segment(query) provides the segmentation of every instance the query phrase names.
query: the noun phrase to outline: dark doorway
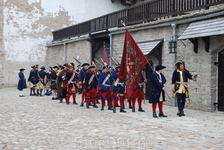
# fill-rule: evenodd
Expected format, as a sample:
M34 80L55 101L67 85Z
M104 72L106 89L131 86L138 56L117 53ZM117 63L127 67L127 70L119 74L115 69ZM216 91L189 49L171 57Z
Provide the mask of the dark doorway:
M218 60L218 111L224 111L224 49L219 53Z
M150 77L153 72L153 71L149 65L150 64L147 64L145 70L146 77L148 81L146 84L145 89L145 99L148 100L149 100L150 94L151 84ZM149 62L153 68L153 62L150 60Z

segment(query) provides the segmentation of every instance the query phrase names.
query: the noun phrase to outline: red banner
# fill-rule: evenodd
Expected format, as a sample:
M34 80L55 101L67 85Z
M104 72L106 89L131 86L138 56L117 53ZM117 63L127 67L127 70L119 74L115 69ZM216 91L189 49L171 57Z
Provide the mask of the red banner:
M140 80L142 77L142 71L145 66L148 62L147 58L144 55L135 41L130 33L126 27L126 31L124 43L123 53L121 62L119 79L125 81L126 83L126 90L127 98L130 98L134 90L137 86L138 85Z
M106 51L106 48L104 48L104 57L103 58L104 64L108 65L108 59Z

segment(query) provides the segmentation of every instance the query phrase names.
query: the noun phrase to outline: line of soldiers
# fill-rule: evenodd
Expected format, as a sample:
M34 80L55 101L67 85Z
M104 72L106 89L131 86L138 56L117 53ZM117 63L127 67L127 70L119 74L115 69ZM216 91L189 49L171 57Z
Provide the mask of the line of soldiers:
M138 98L138 112L145 112L142 107L142 101L144 98L143 88L143 84L148 81L143 76L130 98L125 97L125 82L119 79L120 67L121 66L117 65L111 71L111 67L107 65L103 65L103 70L97 70L95 64L90 65L89 63L85 63L78 65L76 71L75 68L74 63L65 63L62 67L62 65L51 67L49 67L47 71L43 65L38 71L38 65L33 65L28 79L29 83L30 91L30 96L43 96L43 90L46 89L45 95L49 95L52 94L52 100L60 100L61 104L65 98L66 104L70 104L70 98L72 95L73 104L78 105L76 98L76 93L82 94L80 107L84 107L85 104L87 109L89 109L91 105L94 108L98 108L97 104L100 104L98 100L101 99L101 110L103 111L105 106L105 102L107 102L108 110L112 110L116 114L116 107L120 107L120 112L125 113L125 108L124 99L127 98L130 110L131 108L133 113L135 110L135 103ZM192 76L189 71L185 69L185 65L183 61L178 61L176 64L178 68L174 71L172 79L174 97L177 98L178 106L178 116L185 116L184 111L185 100L188 96L187 79L192 79L196 82L197 75ZM168 117L163 114L163 101L165 101L165 94L166 90L164 86L166 80L162 72L165 66L158 65L155 72L151 75L150 79L152 86L150 96L149 103L152 103L153 118L157 118L156 111L156 103L159 107L159 117ZM118 104L119 101L120 106Z

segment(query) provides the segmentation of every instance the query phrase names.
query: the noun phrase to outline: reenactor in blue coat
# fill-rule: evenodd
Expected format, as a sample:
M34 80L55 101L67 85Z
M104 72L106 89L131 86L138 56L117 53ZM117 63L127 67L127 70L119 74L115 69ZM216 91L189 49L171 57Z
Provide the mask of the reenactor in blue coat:
M118 102L118 98L120 101L120 112L126 113L126 111L124 109L124 94L125 88L124 81L120 80L119 81L120 65L116 65L118 66L115 66L115 71L112 72L112 75L114 82L115 80L114 84L114 88L115 88L113 92L114 97L115 97L113 105L113 110L114 108L113 112L116 113L116 107Z
M28 79L28 81L32 83L33 85L34 86L30 87L30 96L32 96L36 95L35 90L35 86L37 83L36 77L37 78L35 73L36 67L37 66L31 66L32 70L30 72Z
M103 71L100 75L98 82L98 91L100 91L100 98L102 102L102 106L101 110L104 110L105 103L105 99L107 99L108 103L108 110L113 110L112 105L112 91L111 93L110 88L113 83L113 79L112 79L109 66L106 65L103 67Z
M163 69L166 68L165 66L157 65L155 68L156 71L152 73L152 74L150 78L151 83L151 87L149 103L152 103L152 108L153 116L154 118L158 118L158 116L156 114L156 106L158 102L159 112L159 117L168 117L163 113L163 101L165 101L165 95L166 87L165 89L164 85L166 82L166 80L163 74L162 73Z
M86 108L89 108L90 102L90 98L92 98L93 106L94 108L98 108L97 104L96 106L97 99L98 101L97 94L97 86L98 78L96 72L95 73L96 67L93 65L92 65L88 67L88 70L85 76L85 81L84 85L86 92Z
M177 98L178 111L177 115L180 116L178 117L185 116L183 109L184 111L184 109L186 98L190 97L189 96L188 89L188 83L187 85L188 79L193 79L191 80L196 81L197 77L197 73L196 75L191 75L189 71L186 68L185 70L185 65L184 61L180 60L181 61L177 61L176 64L177 69L173 72L172 81L172 90L174 94L173 95L174 98Z
M75 70L76 74L76 81L78 82L80 72L82 67L80 66L82 65L77 65L77 69ZM79 87L79 84L78 87L78 94L81 94L82 92L82 88Z
M23 92L22 94L23 89L27 88L26 84L26 80L24 74L24 70L26 69L22 68L18 71L20 71L18 75L19 79L17 88L19 91L19 95L20 97L24 97Z
M83 63L81 66L83 67L80 72L79 74L78 83L79 88L83 89L82 90L82 101L80 106L83 107L84 105L85 96L86 92L83 86L85 82L84 78L85 78L86 73L90 64L86 63Z
M40 68L41 70L37 72L37 79L40 85L37 90L37 96L40 96L38 95L43 96L42 94L45 84L46 80L45 82L46 79L45 78L47 74L45 71L46 70L44 66L43 66Z

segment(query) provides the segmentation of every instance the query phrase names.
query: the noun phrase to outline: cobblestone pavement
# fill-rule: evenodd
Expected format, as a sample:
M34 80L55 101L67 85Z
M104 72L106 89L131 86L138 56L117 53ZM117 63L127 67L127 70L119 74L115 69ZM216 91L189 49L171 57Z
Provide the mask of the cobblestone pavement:
M38 97L28 96L28 88L23 92L26 97L22 98L18 97L18 91L14 88L5 88L0 90L0 149L14 150L28 150L32 149L45 150L60 150L97 149L101 150L118 149L128 149L133 150L138 149L149 150L147 149L159 150L168 149L172 150L185 149L210 149L219 150L224 149L224 112L206 112L195 110L185 109L186 117L180 117L176 116L177 108L170 106L164 106L164 112L170 117L166 118L152 118L151 105L146 101L143 107L147 112L137 112L133 113L130 109L126 109L127 113L120 113L118 109L116 114L108 110L100 111L100 108L93 108L87 109L78 105L60 103L56 100L51 100L50 96ZM80 104L80 95L77 95L78 104Z

